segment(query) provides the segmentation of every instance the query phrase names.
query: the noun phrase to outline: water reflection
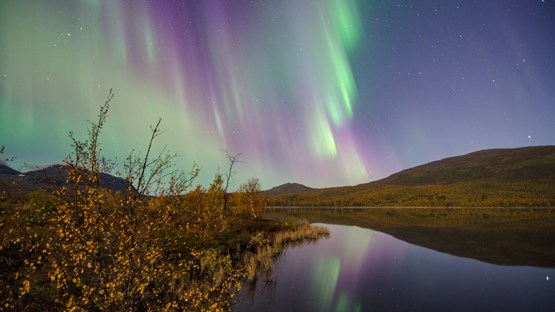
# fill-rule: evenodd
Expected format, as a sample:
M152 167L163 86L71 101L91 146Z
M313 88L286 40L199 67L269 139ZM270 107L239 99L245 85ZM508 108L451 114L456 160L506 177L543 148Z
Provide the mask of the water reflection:
M275 283L270 288L261 278L255 287L253 296L234 307L234 311L389 311L470 311L555 311L555 286L549 277L555 276L555 269L501 266L449 255L406 243L386 234L352 226L324 225L330 229L330 237L311 244L290 248L285 255L276 261L272 279Z

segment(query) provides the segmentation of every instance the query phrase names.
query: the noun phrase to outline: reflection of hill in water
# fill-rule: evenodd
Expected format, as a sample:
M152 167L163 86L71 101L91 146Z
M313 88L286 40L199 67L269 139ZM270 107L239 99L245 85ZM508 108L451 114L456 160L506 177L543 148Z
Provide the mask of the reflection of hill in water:
M381 230L395 237L410 243L457 256L475 259L493 264L508 265L524 265L544 267L555 267L555 247L552 236L548 242L548 237L535 235L531 233L478 233L446 228L433 229L411 228L399 229Z
M501 265L519 265L543 267L555 267L555 209L467 209L463 208L449 209L390 208L348 209L293 209L271 210L270 215L277 216L292 215L314 222L357 226L383 232L410 243L453 255Z

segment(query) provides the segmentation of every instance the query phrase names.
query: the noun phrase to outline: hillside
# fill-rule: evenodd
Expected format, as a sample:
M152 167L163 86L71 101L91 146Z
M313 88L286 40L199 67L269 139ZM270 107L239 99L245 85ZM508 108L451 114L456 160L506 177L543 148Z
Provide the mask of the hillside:
M381 180L355 186L320 189L300 194L269 196L269 206L472 206L555 206L555 146L539 146L510 149L498 149L484 150L461 156L447 158L398 172Z
M8 166L0 163L0 175L16 175L20 174L20 172L11 168Z
M311 188L301 184L297 183L286 183L272 188L263 192L266 194L271 196L274 195L297 194L307 192L315 190L314 188Z
M517 181L540 180L548 180L555 181L555 146L540 146L538 147L528 147L512 149L492 149L475 152L460 156L448 158L401 171L377 182L382 185L413 185L436 184L450 184L468 181L475 182L479 180Z
M35 191L41 188L48 189L59 187L65 184L67 177L65 165L52 165L45 168L30 171L23 173L17 171L5 165L0 167L0 191L6 191L11 194L24 194ZM126 187L125 179L113 176L109 174L103 173L101 176L101 182L103 187L115 190L124 190Z

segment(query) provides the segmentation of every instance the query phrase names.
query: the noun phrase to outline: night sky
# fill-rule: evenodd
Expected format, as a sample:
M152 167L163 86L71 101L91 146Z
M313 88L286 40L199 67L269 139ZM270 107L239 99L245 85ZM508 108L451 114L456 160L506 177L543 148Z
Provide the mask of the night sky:
M127 0L1 0L0 5L0 145L5 145L8 155L18 156L14 166L19 170L24 163L42 165L61 162L70 152L69 130L85 137L86 120L94 120L111 87L116 94L102 139L105 155L122 160L132 148L145 151L150 126L161 116L163 128L167 130L158 143L180 154L178 166L187 170L195 160L203 171L198 183L207 184L218 170L225 171L225 151L241 155L233 185L258 176L264 189L286 182L298 182L315 187L358 184L382 178L396 171L439 159L488 148L555 144L555 0L424 1L348 0L203 1Z

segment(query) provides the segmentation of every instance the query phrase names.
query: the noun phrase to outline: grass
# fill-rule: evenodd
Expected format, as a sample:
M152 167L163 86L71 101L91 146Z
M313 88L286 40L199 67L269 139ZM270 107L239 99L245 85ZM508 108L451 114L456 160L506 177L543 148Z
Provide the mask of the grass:
M324 227L310 225L304 220L293 225L291 229L277 232L270 238L266 238L261 232L253 237L249 245L254 247L254 252L247 252L244 256L243 262L246 269L245 278L248 283L254 284L258 278L263 273L271 272L273 260L284 252L289 246L302 243L308 241L313 241L323 236L329 236L329 230Z
M528 265L544 267L555 267L555 208L549 208L373 208L301 208L279 209L267 209L267 216L279 219L300 218L315 222L360 226L387 233L407 242L458 256L472 258L491 263L506 265Z

